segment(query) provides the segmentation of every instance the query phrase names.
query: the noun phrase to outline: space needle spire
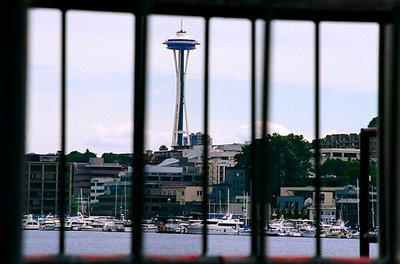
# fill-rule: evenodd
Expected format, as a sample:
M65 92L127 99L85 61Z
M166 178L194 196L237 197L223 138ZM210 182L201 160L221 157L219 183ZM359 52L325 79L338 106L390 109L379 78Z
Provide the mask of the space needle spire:
M187 64L189 56L189 51L194 50L196 46L200 44L197 40L190 38L188 34L183 30L182 19L181 22L181 30L177 32L175 36L171 38L162 43L167 45L167 49L173 50L176 75L176 99L173 130L172 141L171 145L173 149L182 149L186 147L184 146L190 145L189 138L187 114L186 108L185 95L185 83L187 68ZM183 127L185 121L186 131ZM188 140L185 143L185 137Z

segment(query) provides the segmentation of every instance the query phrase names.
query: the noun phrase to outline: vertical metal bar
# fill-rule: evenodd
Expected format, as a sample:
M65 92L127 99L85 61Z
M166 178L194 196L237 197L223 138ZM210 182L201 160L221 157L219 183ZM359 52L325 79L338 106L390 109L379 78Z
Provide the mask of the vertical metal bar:
M5 1L0 9L0 23L1 27L0 34L0 67L1 71L0 86L0 123L3 127L0 148L0 170L2 174L7 176L2 178L3 189L0 201L0 208L7 213L7 217L2 217L0 221L2 227L7 227L2 230L0 241L2 245L0 249L1 261L4 263L21 263L21 241L22 235L21 228L22 198L24 195L22 187L25 165L24 153L25 151L25 136L26 86L26 20L27 16L26 11L26 1L20 0L14 1Z
M368 238L369 214L369 184L369 142L370 138L366 129L362 129L360 136L360 175L359 198L360 200L359 204L360 212L359 210L360 226L360 256L369 256L369 242Z
M251 230L252 234L251 239L251 256L257 256L259 251L257 239L258 234L257 219L256 201L255 197L257 197L256 188L257 190L256 173L256 21L252 19L251 24L251 132L250 159L250 171L248 177L250 177L250 183L251 211Z
M144 207L144 142L145 140L144 135L145 127L146 93L145 95L146 80L147 30L147 14L144 8L144 1L139 2L139 11L136 15L135 32L135 61L134 100L134 144L133 173L132 181L133 185L131 213L133 221L133 234L131 246L131 252L138 263L142 262L143 235L142 233L141 224L143 219Z
M262 134L261 149L260 153L263 160L260 165L260 175L258 183L259 215L258 231L259 257L260 264L265 261L265 234L264 230L267 223L267 214L269 217L269 213L266 207L267 203L271 204L271 190L272 186L267 186L269 155L268 129L267 124L268 124L269 92L270 53L270 32L271 22L269 14L268 14L265 20L264 43L264 63L263 76L262 99Z
M209 26L210 22L208 16L205 19L205 41L204 45L205 49L204 66L204 87L203 116L204 133L203 146L203 204L203 222L202 251L202 255L205 256L207 255L208 241L207 231L208 205L208 186L209 182L208 177L209 174L208 169L208 146L209 142L208 129L208 121L209 111L208 107L209 97Z
M65 253L65 223L66 205L65 201L66 161L66 96L66 10L61 10L61 152L60 163L61 167L59 181L59 193L58 197L59 203L60 230L59 235L59 254L62 255Z
M381 147L384 152L384 158L381 162L380 169L384 172L385 180L385 193L380 195L385 195L386 209L384 213L385 224L390 233L385 239L387 248L386 253L390 263L394 263L398 252L398 240L399 227L397 222L399 218L392 210L398 209L398 196L397 189L400 183L398 182L400 170L398 161L400 145L399 136L400 127L399 126L399 102L400 98L399 87L399 36L400 38L399 29L400 20L396 12L394 21L392 23L385 25L385 31L384 64L385 69L384 74L384 97L382 106L384 110L380 119L384 118L383 125L380 126L381 130L385 133L381 140L382 144Z
M385 132L381 127L384 127L384 100L385 94L384 87L385 57L384 59L385 43L385 24L381 23L379 26L379 52L378 65L378 86L379 84L378 93L378 138L377 142L378 150L378 179L377 184L379 197L378 206L379 228L379 233L378 237L379 245L379 256L383 258L383 257L387 255L387 242L385 238L388 236L387 227L385 221L384 213L387 209L387 202L385 198L385 184L386 176L384 170L381 169L381 164L384 164L384 150L379 146L383 146L383 140Z
M320 226L321 216L320 218L321 212L320 200L321 190L321 186L320 163L320 140L319 142L320 134L320 22L316 20L315 25L315 118L315 143L314 147L315 149L314 153L315 169L315 208L316 216L315 214L316 228L316 257L321 257L321 230Z

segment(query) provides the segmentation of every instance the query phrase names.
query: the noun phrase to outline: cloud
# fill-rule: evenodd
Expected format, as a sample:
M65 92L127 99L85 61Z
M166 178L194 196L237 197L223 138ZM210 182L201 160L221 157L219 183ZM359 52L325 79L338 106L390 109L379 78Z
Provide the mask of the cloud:
M215 132L210 136L213 138L213 144L236 143L243 143L251 140L251 128L250 124L244 124L236 126L238 127L234 130L220 130ZM287 135L292 133L295 134L295 133L284 126L284 125L268 121L267 125L268 129L268 133L272 134L273 133L277 133L281 135ZM262 121L256 121L256 132L258 138L261 134L262 125ZM229 133L228 131L233 131Z
M104 145L125 146L130 149L132 145L133 125L131 121L126 123L114 126L108 126L104 124L99 123L94 125L92 129L93 130L94 140L100 144Z
M267 123L268 128L268 132L271 133L277 133L281 135L287 135L292 133L294 133L282 125L281 124L273 123L269 121L268 120L268 125ZM261 125L260 126L261 128Z

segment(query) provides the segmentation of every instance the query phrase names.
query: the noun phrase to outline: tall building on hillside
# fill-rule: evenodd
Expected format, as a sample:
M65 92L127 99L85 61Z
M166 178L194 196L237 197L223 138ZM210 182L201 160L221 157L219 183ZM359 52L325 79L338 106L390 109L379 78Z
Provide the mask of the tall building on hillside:
M189 138L187 114L186 108L185 97L185 83L187 68L187 63L189 55L189 50L194 50L199 43L198 41L191 38L189 36L186 32L182 30L178 31L174 37L167 40L162 43L167 45L167 49L173 50L175 67L176 75L176 103L175 108L173 132L172 139L172 145L171 145L173 149L182 149L190 145ZM184 120L185 122L186 130L184 130Z
M351 134L337 134L327 135L325 138L321 139L321 148L350 148L359 149L360 147L360 138L359 134L353 133L349 133Z
M204 141L204 134L200 132L196 132L198 133L191 133L189 136L190 142L192 146L199 145L203 145ZM208 145L212 145L212 139L209 135L208 138Z

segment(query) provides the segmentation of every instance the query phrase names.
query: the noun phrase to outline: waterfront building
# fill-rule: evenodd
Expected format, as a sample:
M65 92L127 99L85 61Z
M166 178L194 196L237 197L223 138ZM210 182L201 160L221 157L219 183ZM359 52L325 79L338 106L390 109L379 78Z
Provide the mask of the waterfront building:
M280 187L280 196L282 197L277 197L277 201L281 202L290 202L291 198L282 198L283 197L302 197L302 205L307 208L310 220L315 220L316 216L315 215L316 211L315 204L315 187L311 186L304 187ZM321 221L326 222L331 222L337 220L336 207L336 192L345 190L347 187L321 187L320 198L320 203L321 213L320 217ZM311 198L311 203L307 204L306 199ZM295 198L295 199L300 203L300 198ZM299 208L302 207L299 203ZM292 202L296 202L294 199Z
M90 204L92 205L98 202L98 197L104 194L105 190L104 185L106 183L112 182L114 178L110 177L95 177L90 180Z
M91 197L96 197L96 198L90 205L92 215L102 215L113 216L118 218L123 215L129 219L131 215L128 209L131 205L131 198L132 182L130 176L124 175L126 177L121 177L121 173L119 177L109 178L104 178L101 180L109 179L109 181L106 181L101 184L100 185L102 192L98 192L98 188L97 191L92 184L91 191ZM98 194L95 196L94 193Z
M332 158L340 159L345 161L354 160L360 160L360 149L352 148L324 148L320 150L321 156L321 161L322 163L327 160L327 159Z
M278 196L277 199L277 207L276 209L282 213L291 211L292 213L296 211L298 212L301 211L306 208L304 204L304 197L302 196Z
M188 158L183 158L179 160L170 158L165 160L161 163L157 165L147 165L144 167L145 179L145 216L149 218L162 215L172 215L182 213L189 204L196 203L200 204L196 208L201 212L201 206L199 200L201 200L203 195L201 186L202 180L202 174L198 172L192 163L188 162ZM110 178L107 182L104 177L104 182L100 184L95 177L92 182L91 197L96 197L96 201L91 206L91 213L101 215L110 215L118 217L122 214L129 218L129 213L125 210L130 207L130 203L132 184L133 170L130 166L126 172L120 173L118 177Z
M331 159L340 159L344 161L356 160L360 160L360 149L348 148L321 148L320 151L321 158L320 160L321 164L325 162L326 160ZM311 159L311 164L314 164L314 155ZM314 149L311 149L311 152L314 153Z
M348 148L359 149L360 147L360 135L355 133L351 133L349 134L334 134L325 136L324 138L320 140L320 144L321 148L339 148L343 149L344 148Z
M118 163L104 163L104 158L90 158L88 163L73 163L74 170L73 181L73 192L74 196L79 197L83 196L82 199L86 200L90 197L91 181L92 178L113 178L118 177L119 173L123 171L123 167Z
M228 167L230 168L226 168L226 182L230 187L230 195L234 201L238 196L243 196L243 194L246 188L246 178L245 171L246 170L233 167Z
M27 155L27 160L25 170L25 175L24 188L25 192L24 201L24 214L48 214L50 213L54 215L59 212L59 196L60 188L61 166L58 155L54 154L42 155L31 154L33 155ZM73 171L73 167L71 163L67 163L65 178L65 193L66 209L69 214L71 211L72 185Z

